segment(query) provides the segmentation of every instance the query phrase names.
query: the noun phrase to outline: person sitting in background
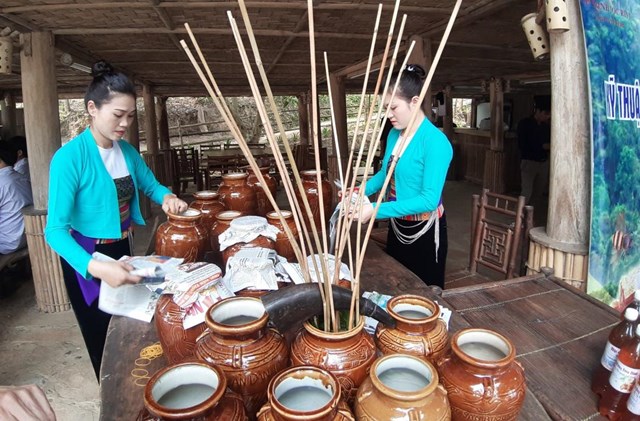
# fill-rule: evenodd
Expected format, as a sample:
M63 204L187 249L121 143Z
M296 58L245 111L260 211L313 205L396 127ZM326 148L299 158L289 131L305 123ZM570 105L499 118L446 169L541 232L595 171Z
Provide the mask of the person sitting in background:
M548 160L550 147L550 99L537 98L533 115L524 119L519 122L517 131L521 162L521 195L524 196L527 204L537 203L537 201L548 188L549 176L549 164Z
M17 153L17 158L16 162L13 167L15 171L21 174L26 177L29 182L30 180L29 168L27 156L28 155L27 150L26 138L23 136L14 136L8 140L8 143L13 146Z
M0 226L2 226L2 230L0 230L0 254L9 254L27 245L26 244L24 218L20 210L33 203L31 188L30 184L25 177L15 171L13 167L17 158L14 148L6 142L0 140Z
M37 385L32 384L21 386L0 386L0 420L35 421L55 421L56 417L43 391Z

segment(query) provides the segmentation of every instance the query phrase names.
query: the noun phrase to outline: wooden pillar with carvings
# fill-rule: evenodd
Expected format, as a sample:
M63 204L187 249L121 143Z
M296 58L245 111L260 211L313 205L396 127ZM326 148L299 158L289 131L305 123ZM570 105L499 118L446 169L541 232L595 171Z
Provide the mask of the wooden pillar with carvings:
M578 0L567 0L568 16L571 31L550 34L552 101L549 204L547 226L534 228L531 232L528 265L528 273L538 272L542 266L552 267L555 275L581 289L586 291L590 214L590 126L588 80L582 23L580 19L580 6ZM545 212L543 208L534 212Z
M503 113L504 99L503 84L501 79L492 78L489 85L490 92L491 122L491 128L490 149L486 151L485 156L484 181L483 186L495 193L504 193L506 189L505 176L505 162L506 156L504 150L504 118Z
M50 32L31 32L20 35L21 49L20 55L21 67L22 95L24 106L25 125L32 189L34 202L33 206L24 209L25 227L38 306L42 312L56 312L70 309L70 303L66 290L58 255L49 247L44 238L44 230L47 218L49 183L49 168L52 157L61 144L55 62L54 35Z

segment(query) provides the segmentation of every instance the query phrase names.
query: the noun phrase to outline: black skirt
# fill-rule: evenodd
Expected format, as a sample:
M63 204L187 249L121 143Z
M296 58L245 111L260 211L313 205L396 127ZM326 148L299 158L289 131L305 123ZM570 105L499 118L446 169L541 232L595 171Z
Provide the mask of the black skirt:
M387 239L387 253L393 257L418 276L425 284L438 286L444 289L445 267L448 248L446 216L444 213L425 234L411 244L404 244L399 241L392 226L389 227ZM399 219L395 219L396 226L402 234L409 236L419 232L427 222L407 221ZM435 228L439 222L439 245L436 262Z

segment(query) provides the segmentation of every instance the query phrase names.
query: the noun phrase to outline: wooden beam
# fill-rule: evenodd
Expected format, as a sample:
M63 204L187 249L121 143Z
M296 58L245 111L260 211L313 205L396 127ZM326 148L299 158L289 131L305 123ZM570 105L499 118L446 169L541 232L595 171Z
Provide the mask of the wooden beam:
M276 56L269 65L265 71L268 76L271 72L287 50L290 45L297 37L290 36L283 44L278 52ZM293 31L298 34L308 23L308 11L306 8L304 12L300 17L296 26Z
M167 29L172 30L175 28L171 18L165 10L159 7L162 1L158 0L151 0L151 4L154 10ZM169 37L179 51L183 51L179 41L178 37L174 34L169 34Z
M466 25L472 23L476 23L479 18L492 14L513 4L521 0L479 0L481 1L471 2L471 5L462 10L456 20L455 27L457 30ZM424 36L433 38L437 34L443 32L448 22L448 18L444 18L439 22L430 26L430 29L420 34Z
M0 13L4 14L32 12L33 11L46 12L89 9L93 10L100 9L120 9L149 8L150 4L130 2L96 2L79 4L73 3L32 5L5 7L0 9ZM166 2L158 5L165 9L173 8L192 9L217 9L221 8L225 9L238 8L238 2L208 2L201 1L197 2ZM306 10L307 6L306 1L300 2L289 1L285 2L274 2L250 1L246 2L247 8L276 9L297 9ZM315 6L314 10L322 11L343 10L366 11L377 11L377 4L362 4L346 3L326 3ZM450 9L437 7L409 6L400 6L400 13L425 14L441 14L446 15L450 13Z
M339 77L343 76L347 78L352 78L360 73L364 73L366 69L368 59L364 60L356 63L342 68L332 73ZM380 53L372 58L371 70L378 69L381 63L384 54ZM404 53L407 48L407 44L408 43L404 42L399 46L398 53ZM368 39L371 39L370 35Z

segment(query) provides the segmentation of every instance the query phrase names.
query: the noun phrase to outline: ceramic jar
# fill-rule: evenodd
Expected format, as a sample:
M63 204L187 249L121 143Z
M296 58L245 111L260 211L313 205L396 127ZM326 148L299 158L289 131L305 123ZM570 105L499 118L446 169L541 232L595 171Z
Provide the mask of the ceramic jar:
M448 334L445 322L439 318L440 312L439 306L429 299L415 295L402 295L391 298L387 304L387 311L396 322L396 327L392 328L380 323L377 328L375 336L376 344L381 353L385 355L395 353L408 354L417 356L426 359L435 365L445 353L448 345Z
M275 249L278 254L279 255L286 258L290 262L297 262L293 248L289 239L286 234L277 212L273 211L266 214L268 222L278 228L280 232L277 235L275 245ZM288 210L281 210L280 212L293 235L297 238L298 234L298 231L296 227L292 212Z
M496 332L484 329L463 329L453 336L451 342L451 353L441 361L438 369L442 383L447 390L452 412L453 419L496 420L516 420L523 403L525 395L525 380L523 367L515 360L515 349L509 340Z
M257 209L257 215L266 216L269 212L273 211L273 207L259 182L258 178L251 167L247 167L246 169L248 173L247 184L251 186L254 190L256 195ZM269 174L270 167L261 167L260 171L269 190L274 198L276 197L277 184L277 180Z
M244 216L239 218L235 218L230 223L228 229L232 230L240 236L249 235L255 233L264 232L268 228L272 229L268 224L265 218L256 216ZM251 240L238 242L227 247L222 252L222 257L223 267L225 268L230 257L236 254L240 249L260 247L275 250L275 240L264 235L257 235ZM277 235L273 234L274 238Z
M173 295L167 294L162 294L157 303L154 318L157 335L162 346L163 352L170 364L175 364L193 356L196 340L204 331L206 327L204 322L185 330L183 327L184 310L173 301Z
M320 367L334 374L340 383L345 398L350 404L355 397L357 389L367 376L369 369L376 357L376 348L372 337L364 329L364 318L361 318L353 330L338 332L326 332L315 327L308 322L303 323L304 329L300 331L291 346L291 360L293 365L312 365Z
M194 200L190 205L191 208L200 210L202 214L201 223L206 231L206 233L209 234L216 219L216 215L226 209L225 205L219 201L219 196L217 192L211 191L200 191L195 193L194 194ZM208 252L211 248L211 244L207 235L206 248Z
M306 170L300 172L305 193L311 209L316 228L319 230L321 229L320 206L320 193L322 196L325 219L326 222L330 218L332 210L332 190L331 185L326 179L326 173L323 169L321 172L321 189L318 188L317 177L317 170ZM302 210L304 209L299 190L294 189ZM310 226L306 212L302 211L306 226L310 228Z
M225 373L229 388L241 395L244 401L246 411L253 416L267 400L267 387L271 378L289 365L289 352L283 336L274 329L267 327L268 316L261 301L257 298L243 297L231 297L218 302L211 307L206 314L206 324L209 330L196 343L195 355L199 359L219 367Z
M312 421L354 421L355 419L348 406L341 398L341 389L336 377L329 372L315 366L298 366L289 368L279 373L271 380L268 390L268 402L260 410L257 417L258 421L295 421L299 420Z
M205 249L205 243L207 235L200 223L202 215L200 210L190 208L180 214L167 214L168 220L159 226L156 233L155 248L155 253L159 255L183 258L185 263L194 262L202 260Z
M451 412L445 388L439 384L438 373L432 364L414 356L398 354L390 354L376 360L372 366L368 377L359 388L354 406L357 419L362 421L375 420L391 420L404 421L421 420L440 421L451 420Z
M145 386L144 395L144 401L145 409L138 415L138 421L174 420L205 421L223 420L236 421L242 421L247 420L242 400L238 395L227 389L227 381L223 373L219 368L195 361L189 361L163 368L154 375Z
M220 234L229 228L231 221L238 217L243 216L242 212L231 210L226 210L215 215L216 220L213 225L209 236L211 249L213 253L214 264L215 263L224 269L225 267L222 263L222 254L220 251L219 240L218 238Z
M241 173L230 173L222 175L222 181L218 189L219 199L225 205L228 210L234 210L239 211L247 215L257 215L257 204L255 190L247 182L248 174L243 172Z

